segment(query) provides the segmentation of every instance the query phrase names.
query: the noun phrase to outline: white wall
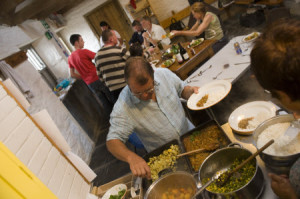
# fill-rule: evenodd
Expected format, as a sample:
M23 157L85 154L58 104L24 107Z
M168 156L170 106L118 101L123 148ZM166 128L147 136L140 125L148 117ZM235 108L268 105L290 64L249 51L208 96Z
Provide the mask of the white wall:
M85 0L85 1L64 14L64 17L67 22L66 27L61 31L60 32L61 35L68 44L70 47L71 45L69 42L69 37L73 34L81 34L85 42L85 48L90 50L94 52L97 52L100 48L98 39L97 38L89 26L87 22L84 17L84 15L90 12L96 8L100 5L106 2L108 0ZM125 10L125 5L129 3L129 0L118 0L130 19L131 20L133 20L129 13Z
M24 79L28 83L34 94L34 98L30 99L32 105L29 110L30 113L34 113L46 108L72 149L72 151L80 156L84 161L89 162L94 144L88 137L71 115L67 109L53 93L41 76L28 61L26 61L19 65L16 69ZM59 79L68 77L68 68L67 64L58 51L56 45L53 41L48 41L44 35L45 30L39 21L34 20L30 20L23 23L21 27L16 26L12 27L0 26L0 57L4 58L14 53L19 51L19 46L23 46L32 42L32 40L39 38L39 39L32 43L42 58Z
M31 43L41 57L45 63L58 79L64 79L69 77L68 67L67 63L66 58L64 58L53 38L50 40L47 39L45 35L46 29L42 25L40 21L34 20L27 20L19 26L10 27L0 26L0 59L4 58L14 53L19 51L19 47L22 47Z
M85 42L85 48L90 50L94 52L97 52L100 48L98 39L90 28L87 22L83 16L97 7L107 1L105 0L86 0L80 4L76 7L72 9L68 12L64 14L64 17L67 23L66 26L60 33L66 42L69 42L69 39L72 34L80 34L83 38ZM71 46L70 42L69 45Z

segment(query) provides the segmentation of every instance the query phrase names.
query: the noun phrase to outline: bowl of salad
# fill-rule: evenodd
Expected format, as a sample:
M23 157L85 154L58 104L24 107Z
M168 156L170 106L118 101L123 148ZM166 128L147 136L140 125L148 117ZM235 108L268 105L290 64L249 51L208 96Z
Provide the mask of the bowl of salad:
M200 38L196 40L192 40L188 46L188 48L196 47L197 46L201 44L204 40L204 38Z
M170 67L173 63L174 65L175 59L169 59L165 61L161 64L161 67L166 68Z
M124 184L118 184L116 185L111 188L103 195L102 199L124 199L125 197L126 192L127 190L127 186Z

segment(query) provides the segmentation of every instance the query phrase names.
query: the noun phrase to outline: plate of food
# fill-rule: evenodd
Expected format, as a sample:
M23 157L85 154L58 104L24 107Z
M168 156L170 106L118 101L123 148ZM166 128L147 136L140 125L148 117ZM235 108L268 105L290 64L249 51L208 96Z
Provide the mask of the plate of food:
M276 115L276 109L275 105L269 102L263 101L254 101L245 104L239 107L233 111L229 117L228 122L230 126L236 133L245 135L249 135L253 133L257 126L266 120Z
M161 64L161 67L166 68L170 67L173 63L174 65L175 59L169 59L165 61Z
M200 38L196 40L192 40L188 46L188 48L195 47L201 44L204 40L204 38Z
M124 184L118 184L114 186L107 191L106 192L103 196L102 199L124 199L125 197L125 195L127 190L127 186Z
M250 42L256 39L260 34L259 32L254 32L250 34L245 36L242 40L244 42Z
M200 110L208 108L216 104L226 97L230 91L231 89L231 84L229 81L223 80L215 80L199 88L197 95L196 93L192 94L188 100L187 105L189 109L194 110Z

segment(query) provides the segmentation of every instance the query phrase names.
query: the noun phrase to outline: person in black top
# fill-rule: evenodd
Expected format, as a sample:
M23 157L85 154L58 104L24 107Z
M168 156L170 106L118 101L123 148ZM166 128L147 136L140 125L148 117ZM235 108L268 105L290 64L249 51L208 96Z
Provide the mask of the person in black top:
M129 45L131 45L137 42L141 45L142 45L144 40L142 35L145 31L142 26L140 22L136 20L134 20L132 24L132 27L134 31L134 33L131 38L129 42Z

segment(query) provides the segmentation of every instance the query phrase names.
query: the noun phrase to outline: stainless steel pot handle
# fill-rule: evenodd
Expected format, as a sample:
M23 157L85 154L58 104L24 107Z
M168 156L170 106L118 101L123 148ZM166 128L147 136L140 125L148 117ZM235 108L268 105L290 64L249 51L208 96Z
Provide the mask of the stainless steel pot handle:
M226 147L233 147L238 146L239 148L243 148L241 145L241 144L234 142L235 143L231 143Z
M281 115L278 113L283 112L290 114L290 112L282 108L281 108L277 110L276 110L275 114L276 112L276 116Z

